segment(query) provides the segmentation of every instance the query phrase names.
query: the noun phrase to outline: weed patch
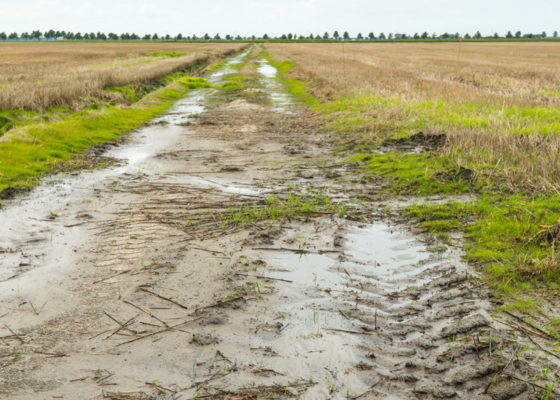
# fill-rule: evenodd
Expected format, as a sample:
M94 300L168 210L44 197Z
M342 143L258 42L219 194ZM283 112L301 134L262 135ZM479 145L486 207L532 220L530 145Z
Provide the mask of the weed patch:
M260 221L274 220L285 218L294 218L300 216L315 216L323 214L336 214L343 216L346 211L346 205L332 201L330 197L320 193L307 192L301 195L290 193L285 197L281 198L270 196L266 201L266 205L252 206L247 205L240 209L234 208L228 209L222 216L224 223L238 225L248 225Z
M151 57L170 58L177 58L182 57L188 55L187 53L171 52L164 52L160 51L158 52L154 52L148 53L143 56L147 57Z
M185 78L180 78L176 81L182 86L186 89L193 89L210 88L214 86L207 82L204 78L188 77L183 77Z

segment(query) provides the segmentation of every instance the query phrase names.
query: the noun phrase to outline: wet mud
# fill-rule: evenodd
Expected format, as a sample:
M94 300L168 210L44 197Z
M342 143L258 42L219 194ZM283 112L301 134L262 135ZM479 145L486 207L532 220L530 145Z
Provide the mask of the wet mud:
M260 78L250 87L236 92L201 89L180 100L169 112L122 140L92 150L91 156L120 160L104 169L57 174L27 195L17 193L3 209L0 230L0 397L19 399L113 399L244 398L363 399L539 399L548 382L545 378L528 381L539 373L544 361L509 328L493 319L488 292L462 259L460 236L445 244L418 231L384 203L358 201L362 191L375 192L376 184L360 176L359 167L336 158L330 150L337 143L335 137L324 130L321 119L286 96L272 66L258 57ZM271 196L286 202L291 195L318 192L327 194L332 202L349 205L345 213L317 213L239 224L224 218L237 210L260 210ZM235 65L257 55L248 51L229 60L224 68L207 77L213 84L236 72Z

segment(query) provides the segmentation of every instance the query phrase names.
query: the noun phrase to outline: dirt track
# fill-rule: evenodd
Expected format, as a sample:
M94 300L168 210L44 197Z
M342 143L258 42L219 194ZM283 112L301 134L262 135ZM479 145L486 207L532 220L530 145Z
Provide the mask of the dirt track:
M3 212L0 278L0 395L15 399L164 398L216 397L237 399L274 397L390 399L441 398L535 398L530 385L515 379L484 392L491 379L507 365L509 373L529 377L537 368L522 358L510 360L518 344L489 318L487 297L459 257L460 238L454 238L457 248L438 245L435 239L416 232L385 204L357 202L362 195L376 196L376 185L359 175L359 167L334 158L331 148L337 143L314 114L291 102L273 78L274 70L262 61L263 78L241 91L201 90L180 101L169 113L119 142L92 153L128 162L106 169L53 178L51 182L12 202ZM270 195L280 199L305 192L322 191L335 200L353 205L344 216L328 214L226 227L220 219L227 208L262 208ZM228 72L227 68L209 78L216 83Z

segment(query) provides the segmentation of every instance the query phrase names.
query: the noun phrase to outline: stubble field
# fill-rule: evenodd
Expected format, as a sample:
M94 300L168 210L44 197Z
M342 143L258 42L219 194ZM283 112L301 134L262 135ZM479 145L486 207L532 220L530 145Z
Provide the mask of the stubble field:
M211 58L239 51L244 45L237 43L150 43L146 42L134 43L66 43L0 43L0 110L22 109L35 111L55 106L71 106L82 96L100 96L105 88L149 81L171 73L197 62L207 61Z

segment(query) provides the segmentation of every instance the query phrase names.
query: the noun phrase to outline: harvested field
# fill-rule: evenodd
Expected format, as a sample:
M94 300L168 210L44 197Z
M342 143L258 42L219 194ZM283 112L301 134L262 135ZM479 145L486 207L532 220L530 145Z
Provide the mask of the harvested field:
M442 100L460 103L474 102L504 106L543 106L560 104L560 43L469 43L462 43L459 54L459 43L329 44L271 44L266 47L280 60L291 60L298 63L291 76L305 78L310 74L321 83L315 89L319 95L324 87L324 96L332 98L377 95L389 97L396 96L407 101Z
M69 106L80 97L87 96L99 97L105 88L150 81L197 63L204 62L240 51L247 44L231 43L144 43L4 43L0 44L0 110L16 109L39 110L55 106ZM152 56L145 56L152 53L157 53Z

